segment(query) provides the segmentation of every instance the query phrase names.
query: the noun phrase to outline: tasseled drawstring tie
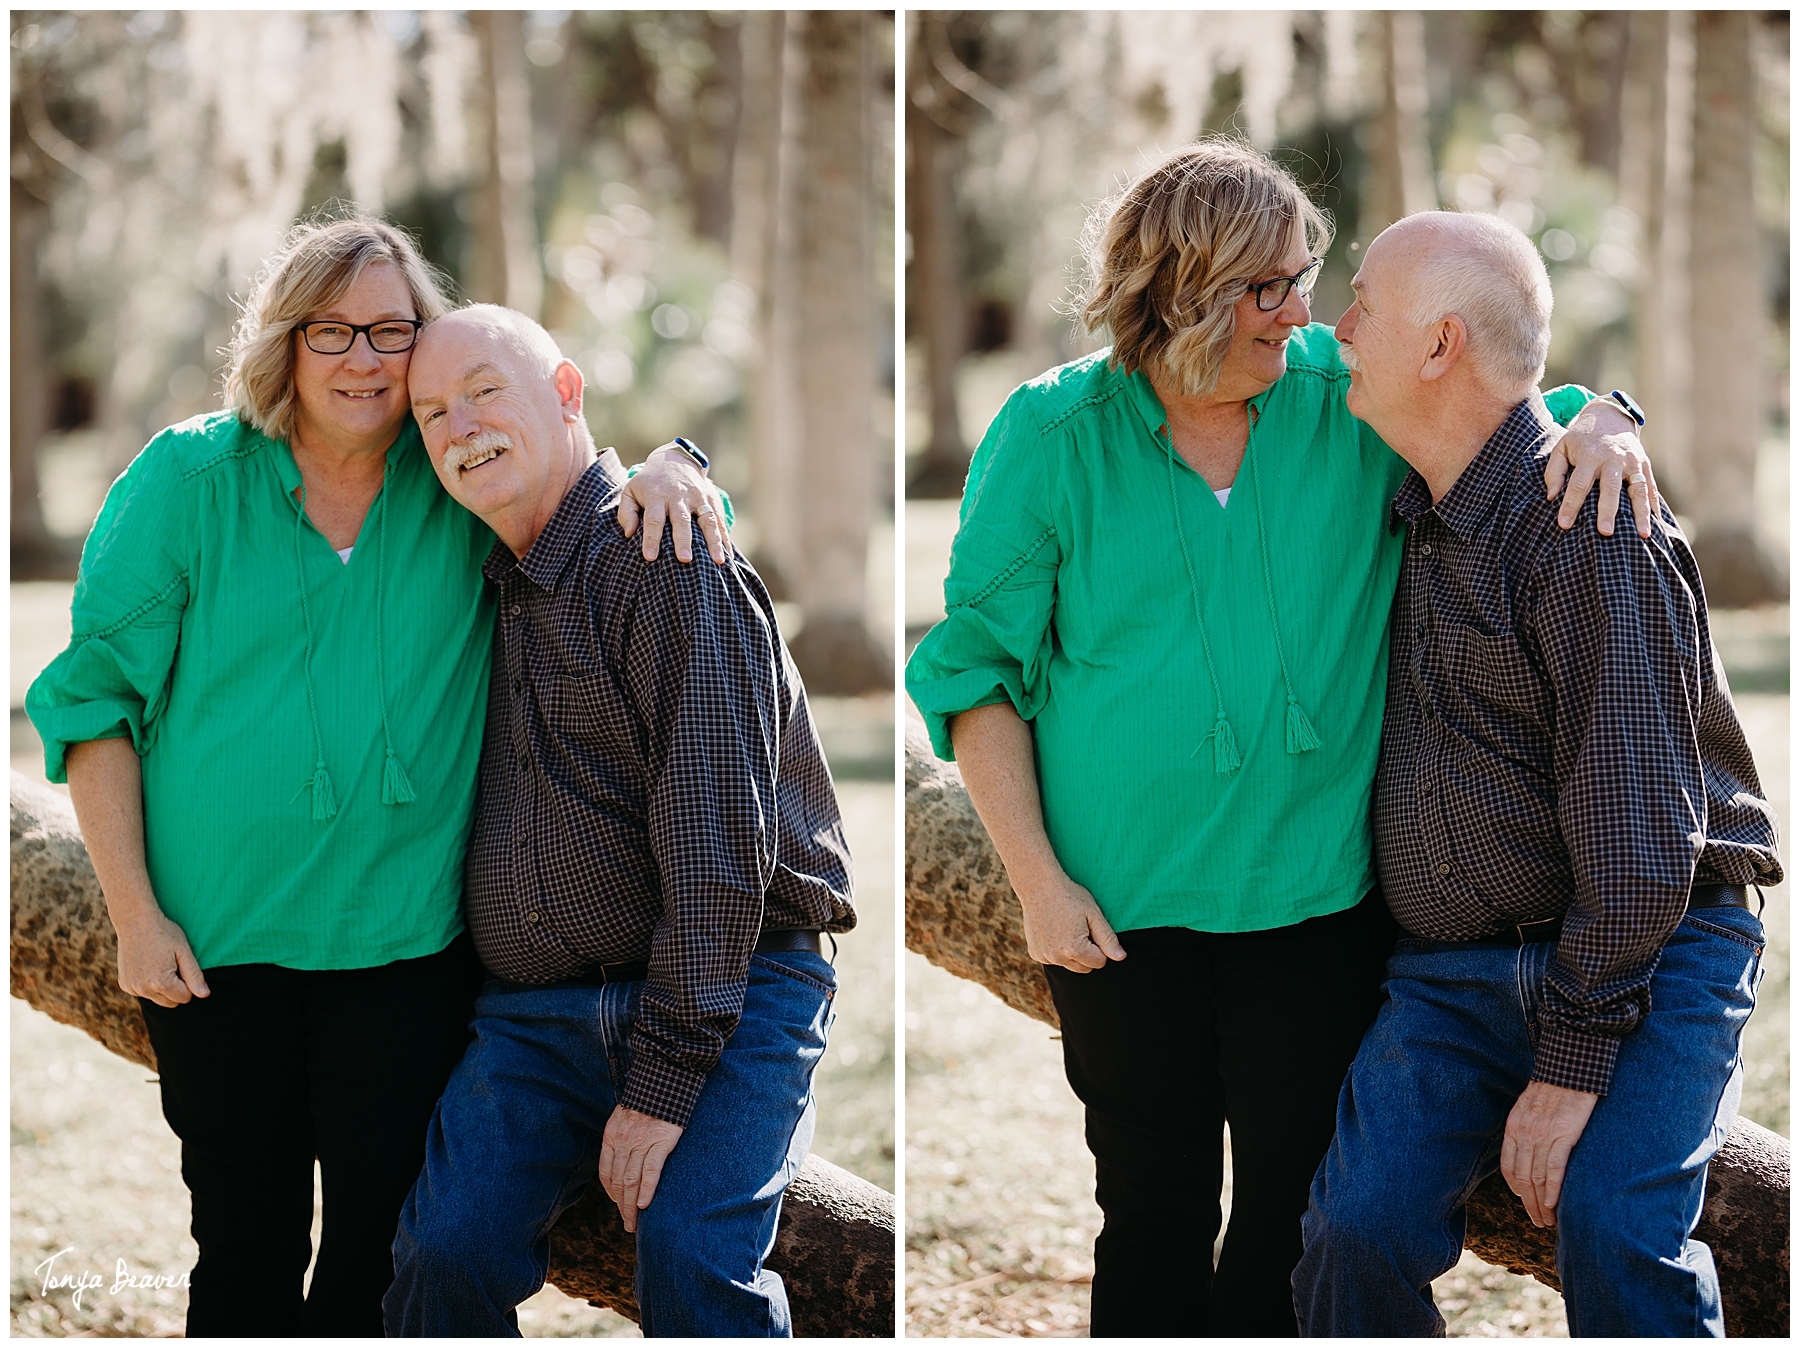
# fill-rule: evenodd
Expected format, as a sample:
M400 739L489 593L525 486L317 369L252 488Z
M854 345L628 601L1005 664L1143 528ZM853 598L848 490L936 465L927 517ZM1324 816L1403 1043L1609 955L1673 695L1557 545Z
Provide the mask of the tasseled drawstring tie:
M1209 740L1213 741L1215 773L1232 774L1241 766L1242 759L1235 737L1225 715L1222 696L1212 661L1202 614L1197 579L1189 551L1182 520L1174 468L1174 453L1171 441L1168 445L1169 486L1176 533L1190 581L1190 593L1201 640L1203 656L1215 701L1216 720L1213 728L1190 755L1190 759L1197 756Z
M333 789L323 757L316 764L310 786L313 793L313 803L312 816L316 821L325 821L334 817L337 808Z
M1253 477L1252 489L1256 510L1258 540L1266 600L1286 694L1285 729L1285 749L1288 754L1295 755L1318 749L1321 743L1308 716L1298 700L1285 658L1285 653L1273 591L1264 521L1260 507L1260 481L1254 478L1255 468L1253 456L1246 452L1245 472Z
M302 549L302 536L305 517L305 489L302 483L300 505L296 515L295 552L306 637L303 674L317 757L310 781L297 792L293 800L310 788L313 794L312 818L318 822L330 821L337 811L335 796L326 767L316 708L316 701L311 674L311 663L313 655L313 630L311 622Z
M394 749L388 719L385 694L384 622L385 537L392 469L391 462L387 467L380 504L381 516L378 529L377 584L377 669L378 697L382 718L385 754L381 802L389 806L411 803L416 799L416 793Z
M1214 727L1189 756L1196 757L1205 747L1208 740L1213 741L1215 770L1219 774L1228 774L1237 770L1241 766L1242 758L1229 723L1221 715Z
M1318 748L1320 742L1306 714L1296 698L1289 694L1286 711L1286 751L1291 754L1297 754Z

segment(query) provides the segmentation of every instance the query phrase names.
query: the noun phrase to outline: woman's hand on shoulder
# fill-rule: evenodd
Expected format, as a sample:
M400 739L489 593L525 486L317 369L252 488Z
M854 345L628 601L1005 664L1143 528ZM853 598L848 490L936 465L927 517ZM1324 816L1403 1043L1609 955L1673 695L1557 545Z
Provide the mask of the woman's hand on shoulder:
M1590 490L1598 485L1597 529L1602 536L1612 536L1622 485L1628 478L1630 502L1638 535L1648 538L1658 511L1659 499L1653 468L1639 438L1637 424L1610 400L1594 399L1571 422L1565 433L1547 452L1545 470L1546 500L1555 498L1566 474L1567 482L1557 520L1562 529L1571 529Z
M126 992L171 1009L194 998L210 996L210 990L182 928L159 911L145 911L123 921L114 916L118 940L119 985Z
M625 537L631 538L643 523L642 554L646 561L654 561L658 555L665 521L670 525L676 555L683 564L693 560L692 518L698 517L712 561L722 565L731 553L725 530L723 499L715 486L686 454L672 444L659 447L623 488L618 505L618 519Z
M1104 967L1108 960L1124 960L1126 952L1089 891L1064 875L1032 886L1029 893L1019 889L1028 953L1038 963L1062 967L1076 973L1086 973Z

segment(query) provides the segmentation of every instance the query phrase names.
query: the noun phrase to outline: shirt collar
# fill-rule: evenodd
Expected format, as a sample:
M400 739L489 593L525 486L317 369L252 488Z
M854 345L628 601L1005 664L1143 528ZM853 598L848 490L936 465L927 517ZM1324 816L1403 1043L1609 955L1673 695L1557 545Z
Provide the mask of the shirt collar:
M504 542L498 542L483 565L483 574L498 584L514 568L544 590L554 590L561 574L579 549L586 534L587 523L606 497L624 485L627 476L615 450L607 447L572 486L523 559L517 559Z
M1159 434L1167 422L1167 414L1148 376L1140 368L1126 377L1131 402L1152 438L1161 440ZM1252 423L1259 420L1266 402L1273 393L1280 380L1246 401L1254 413Z
M1515 406L1439 502L1433 503L1428 485L1416 469L1410 472L1393 500L1392 515L1409 524L1427 513L1435 513L1441 523L1461 540L1468 540L1481 526L1511 478L1521 453L1536 450L1556 427L1540 395L1535 393Z

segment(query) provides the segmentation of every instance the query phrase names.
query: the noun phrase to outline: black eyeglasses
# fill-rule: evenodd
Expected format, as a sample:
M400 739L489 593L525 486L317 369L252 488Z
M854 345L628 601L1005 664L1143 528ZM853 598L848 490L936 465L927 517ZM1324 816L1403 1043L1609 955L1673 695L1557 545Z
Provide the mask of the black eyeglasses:
M1282 307L1293 287L1298 286L1303 297L1310 297L1322 266L1322 259L1315 256L1303 270L1295 275L1275 278L1259 283L1251 283L1247 288L1249 293L1255 296L1258 309L1265 312L1272 312Z
M300 324L297 328L309 348L317 354L334 355L348 353L358 333L365 334L372 350L383 355L407 351L414 345L418 331L425 324L416 320L384 320L373 324L357 325L331 320L323 320Z

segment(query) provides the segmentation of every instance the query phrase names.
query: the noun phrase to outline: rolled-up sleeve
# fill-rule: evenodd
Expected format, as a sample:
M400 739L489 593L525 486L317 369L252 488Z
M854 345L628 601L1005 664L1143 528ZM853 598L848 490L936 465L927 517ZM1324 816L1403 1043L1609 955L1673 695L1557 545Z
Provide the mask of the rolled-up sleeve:
M111 487L84 548L72 602L71 644L32 682L25 707L45 746L46 774L53 783L66 781L66 754L69 744L128 735L141 756L155 743L159 718L166 705L188 591L188 548L191 535L180 467L173 449L159 436Z
M1056 577L1061 560L1060 542L1053 518L1052 499L1066 435L1042 432L1028 402L1029 386L1016 392L992 423L971 464L945 588L946 617L922 639L906 666L906 689L926 722L937 755L953 759L949 725L954 716L973 708L1009 700L1023 720L1035 717L1048 699Z

